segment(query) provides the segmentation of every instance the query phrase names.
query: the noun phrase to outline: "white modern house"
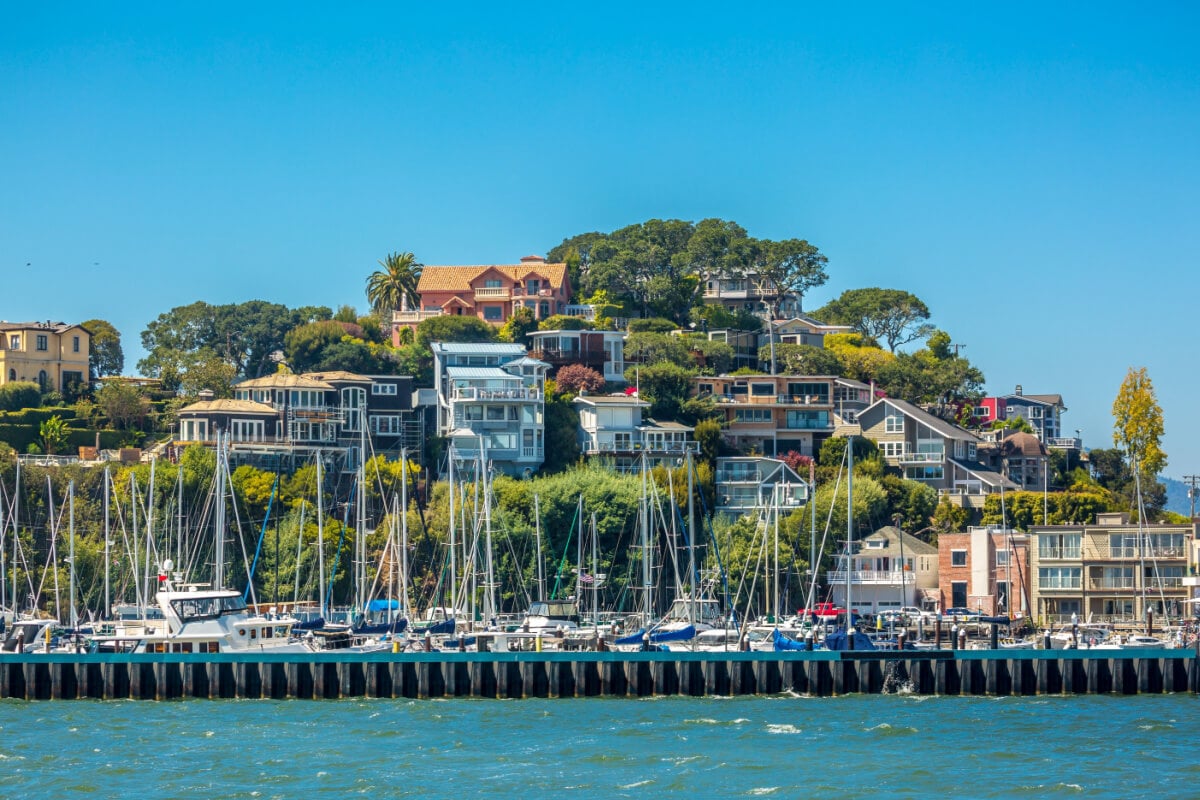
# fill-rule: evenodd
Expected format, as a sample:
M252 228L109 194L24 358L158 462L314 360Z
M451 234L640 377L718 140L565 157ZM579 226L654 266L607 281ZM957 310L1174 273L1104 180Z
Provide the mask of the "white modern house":
M604 458L621 471L639 466L646 458L648 467L663 463L673 464L689 452L698 453L698 445L692 438L693 428L676 422L659 422L642 415L651 404L633 394L597 395L581 394L572 401L580 417L578 435L581 451L585 456Z

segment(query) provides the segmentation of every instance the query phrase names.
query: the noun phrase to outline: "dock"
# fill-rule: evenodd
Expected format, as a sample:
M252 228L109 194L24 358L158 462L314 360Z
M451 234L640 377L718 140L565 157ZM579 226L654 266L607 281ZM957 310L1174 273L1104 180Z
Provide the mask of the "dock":
M856 694L981 695L985 696L1200 693L1200 659L1192 649L1098 650L975 650L840 652L636 652L446 653L180 654L65 654L0 656L0 698L33 700L116 699L168 700L191 699L487 698L491 699L686 696L694 697L792 694L823 697Z

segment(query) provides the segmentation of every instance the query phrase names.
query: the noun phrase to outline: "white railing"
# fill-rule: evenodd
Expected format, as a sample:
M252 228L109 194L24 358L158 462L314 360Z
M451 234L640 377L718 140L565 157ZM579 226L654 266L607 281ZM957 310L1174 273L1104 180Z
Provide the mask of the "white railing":
M1082 443L1081 439L1072 437L1053 437L1048 439L1047 443L1048 447L1054 448L1082 450Z
M482 287L475 289L475 298L482 298L501 299L509 297L510 289L503 287Z
M1131 546L1129 547L1110 547L1108 551L1108 558L1182 558L1186 555L1183 547L1141 547Z
M694 454L699 453L699 446L697 442L678 442L654 443L638 441L618 442L601 441L589 444L585 452L589 455L609 453L640 452L675 454L684 454L690 452Z
M944 451L938 452L917 452L905 451L900 454L899 459L900 463L905 464L922 464L943 463L946 457Z
M393 312L393 324L410 324L419 323L427 319L438 317L443 315L443 311L439 309L437 310L411 311L397 311Z
M469 387L454 388L452 395L452 400L539 400L540 392L536 389L485 389Z
M912 574L905 575L905 571L897 570L885 571L863 570L855 570L850 573L850 579L852 583L859 584L878 583L899 584L903 575L906 583L912 583L916 580ZM827 573L827 583L832 585L843 584L847 581L847 571L832 571Z

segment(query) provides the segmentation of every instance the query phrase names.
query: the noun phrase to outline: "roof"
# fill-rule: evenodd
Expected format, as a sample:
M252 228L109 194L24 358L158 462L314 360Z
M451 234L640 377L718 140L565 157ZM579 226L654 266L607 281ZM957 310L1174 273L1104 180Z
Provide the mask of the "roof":
M815 332L830 333L848 332L852 330L852 326L844 325L836 325L823 323L807 315L799 314L789 318L773 320L773 324L776 329L791 323L799 323L804 326Z
M496 354L501 355L523 355L527 352L522 344L500 343L465 343L443 342L430 342L430 348L436 353L478 355Z
M554 289L562 288L567 277L567 268L565 263L549 263L538 260L512 265L424 266L416 288L418 293L440 291L463 292L472 290L471 283L486 272L494 270L504 275L515 283L533 274L546 279Z
M179 413L232 413L253 414L274 416L278 413L270 406L255 401L227 399L217 399L215 400L199 401L182 408Z
M984 483L996 487L1002 486L1007 489L1020 489L1019 485L1005 477L1001 474L990 469L981 463L954 459L948 459Z
M690 426L674 421L666 420L662 421L651 419L645 419L643 425L639 426L639 430L654 429L689 432L694 430L694 426Z
M503 367L522 366L532 366L546 368L550 367L549 363L528 356L524 356L508 362Z
M572 402L596 406L633 407L650 407L650 403L632 395L618 394L620 395L577 395Z
M871 388L870 384L852 379L839 377L835 379L835 383L847 387L865 390L870 390Z
M302 373L302 377L306 377L319 381L333 381L370 383L371 379L367 376L340 370L332 370L334 371Z
M1014 394L1004 395L1003 398L1008 403L1014 402L1028 401L1033 404L1060 406L1065 409L1061 394Z
M300 388L330 390L334 389L331 385L315 378L304 375L277 373L267 376L243 381L235 385L234 389L275 388Z
M446 375L451 379L476 379L519 380L516 376L497 367L461 367L454 366L446 368Z
M84 329L81 325L62 322L52 322L48 321L36 322L16 322L0 321L0 330L20 330L35 329L48 330L57 333L61 333L73 328Z
M1018 431L1004 438L999 444L1000 452L1005 456L1041 457L1046 455L1045 449L1036 436L1025 432Z
M868 551L860 549L858 555L864 555L866 551L871 555L899 555L901 541L906 556L911 555L938 555L938 548L905 532L894 526L886 526L865 537L864 541L882 538L888 540L889 544L883 548L873 548Z
M906 401L889 397L880 399L858 415L860 419L881 404L889 404L909 417L927 426L946 438L978 443L980 439L968 431L931 414Z

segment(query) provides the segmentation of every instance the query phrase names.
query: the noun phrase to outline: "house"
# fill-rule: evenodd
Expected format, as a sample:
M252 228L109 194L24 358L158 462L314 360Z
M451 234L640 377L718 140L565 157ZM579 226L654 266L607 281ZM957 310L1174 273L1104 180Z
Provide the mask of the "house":
M1016 484L978 461L978 450L981 440L970 432L902 400L894 398L881 398L857 415L862 434L876 443L886 463L897 470L907 479L919 481L933 488L957 505L981 509L987 494L1018 488Z
M809 316L798 313L788 318L775 320L768 324L769 330L762 333L759 338L759 349L769 346L772 332L776 343L807 345L820 348L824 346L824 337L829 334L850 333L853 329L849 326L824 324Z
M547 330L528 333L530 355L550 365L552 375L559 367L571 364L583 364L599 372L607 382L624 384L625 363L623 350L625 334L617 331L573 330Z
M751 272L740 275L725 275L709 274L704 278L703 299L706 304L719 305L732 312L745 312L764 317L768 312L769 307L779 296L771 287L764 285L757 274ZM786 295L780 305L780 312L788 315L800 313L802 297L796 295Z
M847 573L846 558L844 552L835 570L830 571L825 575L835 604L845 607L848 583L852 609L860 613L877 613L902 607L916 607L932 611L930 600L938 586L938 548L892 526L886 526L858 542Z
M790 511L801 507L808 501L810 484L783 461L762 457L718 457L716 464L715 479L716 497L715 506L717 511L735 514L744 514L775 507L783 511Z
M1032 526L1029 530L1031 542L1030 566L1033 611L1044 623L1067 623L1073 615L1092 622L1144 623L1148 610L1160 618L1165 614L1176 618L1193 613L1188 603L1192 589L1187 583L1188 559L1197 530L1197 524L1130 523L1128 513L1100 513L1094 525Z
M74 394L73 387L86 388L89 378L90 333L80 325L46 321L48 322L0 322L0 385L12 382L36 382L43 392L59 391L69 395Z
M406 447L417 459L424 439L420 416L412 409L412 378L405 376L366 376L339 371L317 373L275 374L235 384L233 399L212 399L210 393L179 411L179 429L172 443L176 448L192 444L215 445L219 433L227 436L231 463L292 470L320 452L330 465L347 471L356 470L365 445L367 459L375 455L396 456Z
M869 384L847 378L835 378L833 399L834 409L835 435L857 435L862 431L858 423L858 414L874 403L874 388Z
M1062 414L1067 410L1060 394L1024 394L1022 386L1018 384L1013 395L984 397L972 410L972 425L981 428L989 427L995 422L1021 418L1027 421L1039 440L1048 448L1082 451L1082 443L1078 437L1064 437L1062 425Z
M429 318L444 315L474 316L497 325L505 323L518 308L528 308L538 320L564 313L572 292L566 263L547 263L541 256L525 256L519 264L466 266L424 266L417 286L420 302L420 310L401 310L393 313L393 343L399 345L399 328L412 327Z
M1047 488L1049 460L1046 448L1035 435L1015 430L997 430L997 440L981 442L977 449L979 460L1008 479L1022 491L1041 491Z
M727 328L704 331L710 341L722 342L729 345L733 351L733 363L731 367L735 370L744 368L753 369L759 369L759 343L761 334L757 331L744 330Z
M820 445L833 431L833 397L835 378L831 376L778 376L762 375L738 376L722 375L692 378L692 396L697 397L712 397L722 418L724 437L731 446L743 452L777 456L792 451L814 458Z
M572 401L579 414L578 437L582 454L589 457L601 457L611 462L617 470L626 471L639 467L644 461L650 467L663 463L673 466L687 453L698 454L698 444L690 438L694 428L674 422L660 422L643 417L643 412L651 404L635 396L623 394L600 396L581 394Z
M938 538L939 580L938 608L969 608L990 616L1001 615L1028 616L1032 609L1028 534L988 527L973 527L964 533L941 533Z
M512 475L526 475L538 469L544 461L544 384L549 365L542 361L528 357L524 347L518 344L433 342L431 346L434 358L434 378L437 395L437 429L439 435L448 437L455 457L463 460L484 457L498 470Z

